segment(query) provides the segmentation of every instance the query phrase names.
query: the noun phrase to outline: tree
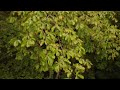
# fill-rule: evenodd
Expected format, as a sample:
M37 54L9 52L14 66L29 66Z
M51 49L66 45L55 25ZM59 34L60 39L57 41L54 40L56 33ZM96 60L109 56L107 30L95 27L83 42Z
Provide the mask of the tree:
M119 21L119 16L118 12L110 11L12 11L8 13L5 19L1 21L1 25L2 29L0 31L0 36L1 40L0 45L0 49L2 53L0 51L1 61L1 68L3 68L0 73L5 73L2 78L53 78L60 79L67 78L71 79L98 78L114 78L120 73L116 70L119 70L120 63L119 62L120 44L119 40L120 36L120 32L118 23ZM118 73L111 76L110 74L117 71ZM1 57L4 55L6 57Z

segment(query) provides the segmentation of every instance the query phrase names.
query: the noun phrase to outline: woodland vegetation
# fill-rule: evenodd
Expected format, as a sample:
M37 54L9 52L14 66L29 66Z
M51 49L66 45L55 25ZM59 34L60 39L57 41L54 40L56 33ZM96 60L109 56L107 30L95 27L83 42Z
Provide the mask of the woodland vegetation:
M0 79L120 79L120 11L0 11Z

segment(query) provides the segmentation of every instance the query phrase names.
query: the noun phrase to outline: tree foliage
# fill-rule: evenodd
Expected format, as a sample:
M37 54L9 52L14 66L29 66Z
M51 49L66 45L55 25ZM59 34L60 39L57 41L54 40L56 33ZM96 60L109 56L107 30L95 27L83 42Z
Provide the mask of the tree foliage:
M78 79L91 78L89 79L98 78L115 78L115 77L119 78L119 72L118 70L120 66L119 56L120 50L120 41L119 43L120 36L120 32L118 22L119 24L118 13L120 12L108 11L12 11L10 12L6 12L6 17L4 14L4 18L0 17L1 28L0 29L0 59L1 63L0 68L0 78L27 78L31 79L34 78L38 79L42 78L47 79L45 78L51 79L49 78L56 79ZM112 73L118 71L113 75Z

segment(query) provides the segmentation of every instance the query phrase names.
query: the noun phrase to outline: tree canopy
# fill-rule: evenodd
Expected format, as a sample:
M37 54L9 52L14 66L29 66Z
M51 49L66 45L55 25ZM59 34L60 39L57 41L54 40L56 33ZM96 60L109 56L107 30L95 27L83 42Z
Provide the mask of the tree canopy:
M120 28L119 24L120 20L120 12L114 11L1 11L0 14L0 79L12 79L49 79L103 79L116 78L120 78L120 39Z

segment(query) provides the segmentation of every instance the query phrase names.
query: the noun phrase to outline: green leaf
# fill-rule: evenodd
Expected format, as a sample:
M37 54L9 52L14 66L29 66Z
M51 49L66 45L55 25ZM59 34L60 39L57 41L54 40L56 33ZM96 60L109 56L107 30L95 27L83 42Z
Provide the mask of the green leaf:
M37 58L37 56L34 52L30 57L30 59L32 59L36 60Z
M39 36L40 39L42 39L44 35L42 31Z
M26 45L26 41L24 41L21 43L21 47L27 46Z
M14 43L14 45L16 48L19 44L20 43L22 42L20 40L16 40Z
M14 44L15 47L18 46L19 42L18 44L18 41L15 41Z
M67 59L65 59L63 60L69 64L71 64L71 62Z
M48 65L50 66L54 65L53 64L54 59L53 59L48 56Z
M84 24L80 24L80 27L81 29L84 28Z
M27 45L25 46L29 47L34 45L35 43L36 42L32 40L28 40L27 43Z
M23 54L19 52L19 53L16 54L16 58L14 59L21 60L23 59Z
M57 65L54 67L56 72L59 72L59 65Z
M35 65L36 70L40 69L39 68L39 64Z
M56 56L59 56L61 54L58 52L56 52Z
M13 23L17 20L16 19L15 17L11 17L10 19L10 23Z
M78 78L83 79L84 79L84 76L80 74L78 74L76 78L76 79L80 79Z
M52 32L54 32L54 31L56 27L57 26L53 26L51 29Z
M68 73L67 74L68 79L70 76L71 78L71 72L70 72Z
M85 67L81 66L83 65L77 64L72 65L77 69L75 70L77 70L82 73L85 71Z

